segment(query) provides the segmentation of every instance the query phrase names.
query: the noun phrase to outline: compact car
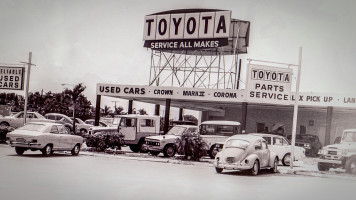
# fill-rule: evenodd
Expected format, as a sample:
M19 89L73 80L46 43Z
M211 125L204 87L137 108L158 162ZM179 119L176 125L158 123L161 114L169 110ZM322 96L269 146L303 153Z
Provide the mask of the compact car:
M317 156L318 151L322 148L322 145L320 141L319 140L318 136L310 134L297 134L296 136L295 145L301 147L303 147L306 151L305 155L306 154L308 156L313 157ZM287 137L290 141L291 139L291 135L288 135Z
M256 133L252 135L262 136L267 142L268 146L269 149L277 154L280 159L281 157L281 161L284 166L288 166L290 165L291 153L291 145L290 141L286 138L282 136L278 135L261 133ZM295 146L294 149L294 160L299 160L305 157L305 149L301 147Z
M148 151L153 155L157 155L161 152L163 152L164 156L167 157L172 157L176 154L176 150L174 146L176 139L180 138L183 134L188 133L196 133L196 135L198 131L198 127L193 125L176 125L169 130L166 135L150 136L145 139Z
M70 135L66 130L62 124L55 123L39 122L31 122L7 134L7 141L10 146L15 147L15 150L18 155L22 155L25 151L29 150L33 151L40 150L44 156L48 156L52 155L53 151L70 151L75 156L79 154L80 149L84 139L80 136L74 135Z
M5 128L10 127L16 128L20 127L24 125L24 112L22 111L13 115L0 118L0 126ZM27 112L26 122L40 122L38 121L45 122L55 122L52 120L46 119L45 117L40 114L36 112Z
M214 161L214 165L217 173L222 173L223 169L230 170L245 170L250 172L250 174L254 176L258 174L261 169L269 169L273 173L277 172L277 168L279 159L277 154L268 148L267 141L263 138L259 136L248 134L239 134L228 138L225 142L222 150L217 153Z

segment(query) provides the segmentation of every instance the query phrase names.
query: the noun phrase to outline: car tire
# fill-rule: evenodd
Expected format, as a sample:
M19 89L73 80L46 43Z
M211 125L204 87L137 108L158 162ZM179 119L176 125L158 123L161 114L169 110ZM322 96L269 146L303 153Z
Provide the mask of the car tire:
M43 148L42 152L43 156L46 156L47 157L52 155L53 153L53 149L51 145L47 145Z
M271 173L277 173L278 171L278 158L275 158L273 167L270 169Z
M150 154L154 156L156 156L161 152L157 151L150 151Z
M19 147L15 147L15 150L16 154L20 156L23 155L23 154L25 151L23 148Z
M148 151L148 149L145 143L145 140L143 139L142 138L138 145L139 149L140 152L143 153L147 153Z
M216 145L214 145L216 144L212 145L209 151L209 156L211 159L215 159L215 157L217 153L217 151L215 149Z
M7 128L11 125L7 122L1 122L0 125L0 127Z
M292 154L289 153L285 154L282 160L282 164L285 166L290 166L290 161L291 163L290 158L291 160L291 155Z
M250 173L253 177L254 176L258 175L259 169L259 164L258 160L255 160L255 161L252 168L250 169Z
M137 153L139 152L139 148L138 145L130 145L129 147L132 152Z
M346 173L356 174L356 157L351 157L353 158L349 158L346 162L345 165Z
M221 168L215 167L216 172L219 174L221 174L223 170L223 168Z
M318 163L318 170L321 171L329 171L330 167L327 165L322 163Z
M77 143L71 151L71 154L74 156L78 156L80 151L80 145L78 144Z
M176 150L173 145L168 145L164 148L163 153L165 157L173 157L175 155L176 151Z

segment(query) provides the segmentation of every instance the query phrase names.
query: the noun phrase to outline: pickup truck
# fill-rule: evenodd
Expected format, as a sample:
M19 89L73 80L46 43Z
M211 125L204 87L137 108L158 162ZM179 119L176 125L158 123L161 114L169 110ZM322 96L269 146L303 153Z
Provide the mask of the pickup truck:
M346 173L356 174L356 129L348 129L343 131L340 143L336 144L328 145L322 148L318 153L321 156L317 159L318 163L318 167L319 171L327 171L331 168L341 168L346 170Z

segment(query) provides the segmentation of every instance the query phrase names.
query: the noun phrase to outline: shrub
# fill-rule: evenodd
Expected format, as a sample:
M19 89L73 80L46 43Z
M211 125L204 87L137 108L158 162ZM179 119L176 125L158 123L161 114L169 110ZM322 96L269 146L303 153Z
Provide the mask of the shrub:
M175 144L175 148L176 148L178 154L183 155L185 155L185 157L190 157L194 160L198 160L203 156L207 155L208 146L206 142L198 135L197 135L190 133L186 133L182 135L180 139L176 140Z
M6 141L6 137L7 133L12 131L15 129L11 127L6 127L0 126L0 141Z
M121 145L122 146L125 144L124 137L121 133L116 133L108 132L102 131L104 132L99 132L95 134L88 137L86 141L86 143L88 147L95 147L97 151L104 151L108 148L121 149Z

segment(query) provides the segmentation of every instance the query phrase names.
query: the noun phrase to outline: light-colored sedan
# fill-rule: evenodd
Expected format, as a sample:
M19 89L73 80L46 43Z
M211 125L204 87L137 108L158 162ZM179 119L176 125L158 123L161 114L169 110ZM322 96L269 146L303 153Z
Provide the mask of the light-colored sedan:
M269 169L273 173L277 172L277 168L279 159L277 154L273 152L268 148L266 140L259 136L252 135L248 134L241 134L230 137L225 141L223 149L219 152L217 154L214 161L214 165L217 173L222 173L223 169L232 170L248 170L250 174L254 176L258 174L261 169Z
M280 159L281 157L281 161L283 165L288 166L290 165L291 153L291 144L288 139L282 136L278 135L259 133L255 133L252 135L255 135L263 137L267 142L269 149L277 154ZM294 160L299 160L305 157L305 149L301 147L295 146L294 149Z
M0 126L5 127L10 127L8 126L15 128L20 127L24 125L24 112L22 111L13 115L0 118ZM36 112L27 112L26 122L55 122L52 120L46 119L45 117L40 114Z
M25 151L29 150L33 151L40 150L44 156L48 156L52 155L53 151L71 151L72 155L78 155L83 142L83 138L81 136L71 135L68 133L62 124L41 122L31 122L7 134L7 141L10 146L15 147L15 150L18 155L22 155Z

